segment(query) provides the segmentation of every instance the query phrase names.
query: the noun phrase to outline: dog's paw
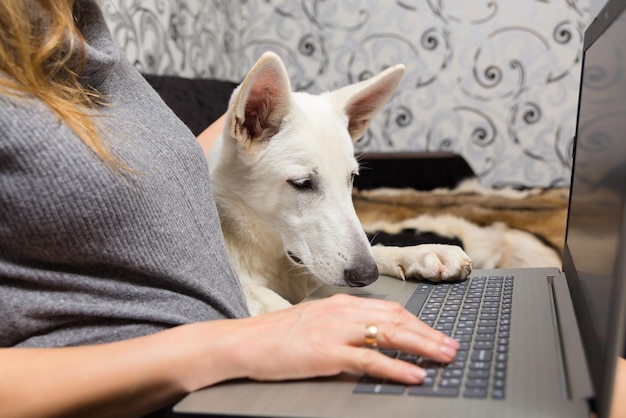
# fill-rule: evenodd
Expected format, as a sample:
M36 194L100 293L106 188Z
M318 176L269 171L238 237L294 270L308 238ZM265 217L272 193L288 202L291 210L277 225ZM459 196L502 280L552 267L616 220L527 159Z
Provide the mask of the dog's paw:
M394 276L402 279L411 278L409 279L427 280L435 282L463 280L471 273L472 262L469 256L458 246L438 244L428 244L408 247L388 247L377 245L372 248L379 269L379 273Z

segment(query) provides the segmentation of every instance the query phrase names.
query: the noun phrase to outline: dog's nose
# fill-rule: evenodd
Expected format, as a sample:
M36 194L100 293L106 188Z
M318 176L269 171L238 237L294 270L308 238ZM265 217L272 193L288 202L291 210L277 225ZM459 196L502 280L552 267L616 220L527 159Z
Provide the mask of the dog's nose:
M373 267L369 266L361 266L350 268L344 270L344 281L351 287L361 287L369 285L376 281L378 277L378 268L374 262Z

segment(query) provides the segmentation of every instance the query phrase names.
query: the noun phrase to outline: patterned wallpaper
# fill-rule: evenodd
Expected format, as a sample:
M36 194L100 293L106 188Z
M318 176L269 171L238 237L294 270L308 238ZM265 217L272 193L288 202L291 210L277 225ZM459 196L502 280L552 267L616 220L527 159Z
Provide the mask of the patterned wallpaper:
M294 88L314 92L324 91L366 78L392 64L405 63L408 71L397 93L356 146L361 151L451 151L462 155L487 186L565 186L569 184L572 142L575 126L583 30L591 19L589 10L600 0L374 0L111 0L102 3L115 40L141 71L153 74L168 74L239 81L264 50L274 50L286 63Z

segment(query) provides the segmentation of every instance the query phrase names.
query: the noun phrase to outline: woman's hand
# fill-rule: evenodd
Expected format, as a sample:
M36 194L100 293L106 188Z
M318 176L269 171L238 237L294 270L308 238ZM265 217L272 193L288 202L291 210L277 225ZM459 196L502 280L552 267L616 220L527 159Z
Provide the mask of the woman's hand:
M364 347L366 326L373 323L378 328L377 343L380 348L394 348L408 353L422 355L437 361L450 362L454 357L459 346L458 342L426 325L409 312L396 303L344 295L337 295L320 301L302 303L291 308L242 320L240 325L246 335L242 343L233 348L235 356L241 364L246 377L259 380L275 380L334 375L343 372L359 374L363 373L407 383L420 383L425 376L425 371L416 365L400 360L393 359L377 351Z

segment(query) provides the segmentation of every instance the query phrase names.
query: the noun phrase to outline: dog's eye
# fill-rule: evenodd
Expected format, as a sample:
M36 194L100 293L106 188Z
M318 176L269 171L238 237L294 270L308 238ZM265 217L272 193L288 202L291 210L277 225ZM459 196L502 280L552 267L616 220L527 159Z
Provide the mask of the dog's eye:
M286 181L295 188L301 190L309 190L313 188L311 180L308 178L304 178L300 179L290 179Z

